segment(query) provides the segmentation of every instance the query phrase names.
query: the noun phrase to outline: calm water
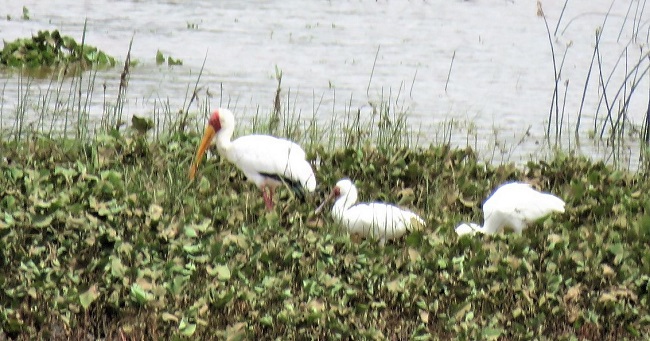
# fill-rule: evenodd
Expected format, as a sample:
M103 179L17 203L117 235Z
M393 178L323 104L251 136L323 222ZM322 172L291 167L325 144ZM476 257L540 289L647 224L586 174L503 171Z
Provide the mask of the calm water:
M316 115L325 121L334 111L342 115L349 106L367 113L367 103L392 94L392 99L409 112L409 123L421 132L420 142L439 142L443 140L441 124L453 120L461 123L454 125L451 140L458 145L476 145L486 158L494 161L536 158L541 156L554 83L552 55L543 19L538 16L535 1L510 0L358 1L118 1L33 1L7 2L0 10L0 36L6 40L24 37L43 29L57 29L80 40L84 19L88 19L87 42L123 60L130 40L134 34L132 57L141 63L132 69L125 112L129 115L151 113L155 101L168 100L174 111L182 107L189 84L193 86L206 53L207 63L200 85L211 92L210 107L228 103L236 108L240 117L251 117L258 106L264 113L272 107L275 90L275 67L282 69L284 94L291 90L291 104L304 116ZM558 65L567 51L561 81L562 97L566 88L565 121L572 125L576 121L586 77L592 57L596 32L611 5L611 12L604 27L600 45L604 79L614 70L607 93L612 99L626 74L625 58L613 69L627 46L628 71L648 48L649 16L644 1L570 0L553 40ZM596 72L590 81L580 130L585 137L603 122L593 120L600 94ZM1 113L5 118L13 115L18 96L18 76L4 74ZM628 119L635 124L642 124L648 104L648 80L643 80L631 102ZM542 3L551 31L555 31L565 0L547 0ZM112 97L116 95L121 68L116 68L98 75ZM157 50L183 61L183 66L157 66L154 59ZM607 150L584 138L581 152L608 158ZM97 94L91 116L100 117L102 97ZM623 152L635 163L638 148L633 144ZM31 20L21 20L22 6L29 8ZM563 139L563 147L572 149L576 146ZM36 81L35 86L46 87L47 81ZM323 97L319 110L313 110Z

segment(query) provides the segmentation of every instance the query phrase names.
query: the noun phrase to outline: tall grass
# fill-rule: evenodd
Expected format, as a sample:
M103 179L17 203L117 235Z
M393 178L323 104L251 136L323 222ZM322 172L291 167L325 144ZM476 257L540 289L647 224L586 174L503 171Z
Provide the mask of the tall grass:
M338 99L336 89L332 88L329 94L312 95L313 103L311 113L307 113L297 106L298 95L290 89L284 90L282 86L282 71L276 68L276 88L270 109L264 109L257 104L251 109L244 107L238 107L237 103L229 106L236 114L241 114L236 130L236 135L251 134L268 134L287 138L298 142L308 150L313 150L319 146L327 150L331 150L345 146L359 148L367 143L386 150L394 150L417 145L419 131L412 130L408 122L408 112L400 99L403 89L401 85L396 94L390 88L385 94L383 90L377 100L370 100L361 107L354 107L352 96L346 100L345 110L341 112L336 111ZM331 112L322 112L327 109L326 102L331 102ZM254 113L246 117L249 112Z
M611 11L615 1L613 1L605 14L601 25L596 31L593 52L590 64L586 68L585 82L578 82L583 86L580 90L581 100L573 129L576 142L579 143L580 132L583 127L584 104L588 96L596 96L598 103L593 119L590 135L597 143L603 142L611 148L611 155L617 163L627 148L626 142L631 138L635 141L647 144L643 132L648 130L649 120L645 119L641 127L634 126L629 118L630 103L638 98L643 98L644 94L636 91L643 82L647 82L650 66L649 36L639 29L644 25L643 17L646 1L639 1L631 19L632 25L628 25L633 2L632 1L620 28L611 27L610 20ZM540 2L538 2L538 14L545 23L552 56L555 86L552 94L546 134L549 139L555 139L556 144L562 135L562 131L571 129L565 120L566 109L565 105L567 96L576 96L573 92L568 78L563 77L564 62L571 47L571 42L566 46L560 62L556 60L555 42L573 21L568 22L563 30L559 29L568 0L566 0L562 12L552 33ZM604 68L604 60L613 58L611 54L603 52L601 40L604 31L618 29L618 41L625 29L631 30L629 39L622 48L610 70ZM638 58L633 60L630 51L637 51ZM641 147L640 160L646 156ZM590 89L596 89L597 93L593 94ZM592 82L596 82L597 86L592 86Z
M152 110L148 115L154 123L149 138L159 141L179 133L196 133L201 131L209 112L218 106L224 105L234 111L238 119L236 134L263 133L292 139L306 145L307 150L320 145L329 149L344 146L361 146L368 143L386 149L414 146L418 143L418 131L412 131L408 123L408 112L403 103L401 86L395 91L382 88L379 98L371 99L361 107L354 107L352 96L348 99L345 111L340 113L335 110L338 101L336 90L332 89L330 98L324 99L327 94L315 95L311 113L305 113L296 104L298 94L282 88L282 71L277 71L277 87L272 107L268 109L257 106L252 110L245 106L240 107L239 102L228 99L224 104L223 89L219 95L219 104L215 104L213 99L200 85L201 72L193 85L189 85L183 105L179 108L172 107L169 99L159 98L153 102ZM2 105L2 125L4 135L18 141L35 134L43 137L72 139L87 141L104 134L126 130L129 126L129 114L124 111L129 96L128 89L131 68L130 55L131 43L121 74L115 81L117 85L117 93L112 97L108 92L109 84L100 84L102 90L101 115L91 116L95 94L98 69L92 68L84 75L77 73L70 75L63 71L49 76L49 80L43 89L34 85L37 79L29 74L20 73L17 84L19 96L13 108L13 115L7 115L8 106ZM332 102L331 112L323 113L325 100Z

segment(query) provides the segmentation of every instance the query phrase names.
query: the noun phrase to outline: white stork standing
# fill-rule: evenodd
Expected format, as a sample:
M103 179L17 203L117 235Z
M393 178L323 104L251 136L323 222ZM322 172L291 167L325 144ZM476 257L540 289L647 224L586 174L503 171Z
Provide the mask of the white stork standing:
M532 188L529 184L516 182L502 184L483 204L484 224L483 226L473 223L464 223L458 226L455 230L458 235L472 234L479 232L486 234L492 234L496 233L502 229L509 228L520 234L526 228L528 224L555 212L563 213L565 210L565 202L553 194L540 192Z
M235 122L234 115L229 109L219 108L211 116L199 147L189 173L190 179L194 179L197 168L201 161L206 150L216 136L216 143L219 153L243 172L249 181L254 182L261 190L267 210L273 209L273 196L275 188L284 183L288 184L298 195L303 196L305 190L312 193L316 187L316 179L310 164L306 161L305 152L299 145L291 141L267 135L251 135L243 136L231 141L234 130Z
M350 234L359 234L363 236L370 236L380 240L380 245L384 245L387 240L398 238L405 234L408 230L419 229L425 225L424 221L416 214L407 210L401 209L393 205L381 203L361 203L354 205L357 201L358 191L350 179L343 179L337 182L333 190L326 200L315 210L317 215L331 198L337 198L332 209L332 214L335 220L340 224L346 227Z

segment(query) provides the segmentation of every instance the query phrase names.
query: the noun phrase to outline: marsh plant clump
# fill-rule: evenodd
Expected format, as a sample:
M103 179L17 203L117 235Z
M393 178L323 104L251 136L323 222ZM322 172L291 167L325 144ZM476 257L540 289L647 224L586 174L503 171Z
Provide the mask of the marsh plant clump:
M92 65L103 67L111 66L115 66L116 62L115 58L109 55L93 46L87 45L83 42L79 43L73 38L69 36L61 35L58 30L48 31L41 31L29 38L19 38L13 41L4 41L4 46L0 54L0 65L8 67L20 67L25 66L31 68L64 66L72 64L81 66L82 70L88 69Z
M577 339L644 339L650 334L648 300L650 284L650 218L648 214L650 183L645 176L616 170L602 163L565 155L521 168L510 164L495 166L480 162L471 149L386 147L367 144L331 149L316 145L306 148L319 182L317 193L304 202L294 199L288 190L279 190L275 212L266 213L259 191L223 158L207 159L194 182L188 181L187 172L200 135L183 131L151 140L142 133L115 132L97 135L90 141L37 136L0 143L0 265L4 270L0 280L0 338L48 338L161 339L189 337L193 339ZM337 180L345 176L355 179L365 202L376 199L411 207L427 222L427 228L381 246L374 240L357 239L343 232L328 215L314 216L313 211ZM520 236L513 234L457 238L453 228L461 221L481 219L481 202L499 183L515 179L527 181L561 196L567 203L566 213L537 222Z
M170 56L165 57L162 52L159 49L156 53L156 65L160 65L166 62L168 66L181 65L183 64L182 60L178 59L175 59Z

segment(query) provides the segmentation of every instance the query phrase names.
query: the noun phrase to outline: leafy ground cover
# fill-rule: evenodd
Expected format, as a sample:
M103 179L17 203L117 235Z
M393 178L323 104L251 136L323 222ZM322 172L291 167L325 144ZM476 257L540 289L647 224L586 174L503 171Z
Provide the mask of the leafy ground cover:
M190 183L186 174L199 137L194 134L179 134L152 142L141 135L115 134L101 135L90 142L36 137L18 141L3 141L0 145L0 297L0 338L145 339L189 338L194 339L508 339L599 340L646 339L650 335L648 301L650 285L650 217L647 212L650 183L646 176L616 170L602 163L560 154L550 162L530 163L525 167L485 165L468 149L374 147L366 144L329 150L314 144L307 149L309 159L314 161L319 184L317 192L302 203L285 190L278 192L276 211L267 214L259 193L237 170L220 158L206 161L196 181ZM381 247L371 240L360 240L341 232L328 215L313 216L313 209L343 175L355 179L363 201L374 199L396 202L412 208L426 220L428 228ZM529 181L566 199L568 211L535 224L520 236L510 234L458 238L452 229L461 221L481 221L481 201L501 182L515 179Z

